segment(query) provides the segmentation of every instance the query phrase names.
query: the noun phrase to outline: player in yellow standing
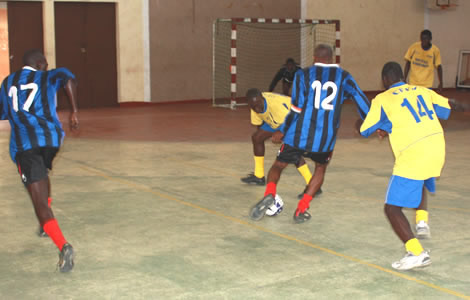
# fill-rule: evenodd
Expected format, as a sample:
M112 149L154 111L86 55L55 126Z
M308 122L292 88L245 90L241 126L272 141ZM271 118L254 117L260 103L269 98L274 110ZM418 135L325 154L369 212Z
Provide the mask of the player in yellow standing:
M398 270L405 270L430 265L431 261L428 251L424 250L419 240L415 238L408 221L402 211L402 207L411 208L418 208L426 197L426 189L430 192L435 192L435 178L439 176L445 160L445 143L443 130L438 118L447 119L450 113L449 100L429 89L404 83L404 77L400 65L395 62L390 62L384 65L382 72L382 80L386 91L376 96L372 103L371 108L360 129L361 134L366 137L379 130L379 136L383 137L385 132L389 133L390 142L395 158L393 173L387 190L384 211L394 231L405 244L407 254L400 260L393 263L392 267Z
M250 184L265 185L264 163L265 147L265 141L272 137L273 133L282 129L286 116L290 112L291 102L291 97L275 93L267 92L262 92L258 89L254 88L248 90L246 94L247 102L251 109L251 123L257 127L257 130L253 133L252 138L255 166L254 172L245 177L241 178L242 182ZM297 169L304 179L307 186L312 176L312 175L303 157L296 165ZM321 190L318 190L317 195L321 193Z
M405 80L409 76L408 83L412 85L423 86L421 87L432 88L434 79L434 70L436 67L439 81L438 91L442 91L442 79L443 73L441 63L441 57L439 49L431 43L432 39L432 33L428 30L423 30L420 35L420 42L417 42L411 45L405 55L406 64L404 71L404 76ZM430 229L428 223L429 220L427 206L427 200L425 199L416 213L416 231L418 238L430 238Z
M423 30L420 35L420 42L413 43L406 52L405 57L406 62L404 72L405 81L409 75L408 84L432 88L434 79L434 70L436 67L439 81L438 89L441 91L443 86L443 72L441 64L441 57L439 48L431 43L432 39L432 33L428 30Z

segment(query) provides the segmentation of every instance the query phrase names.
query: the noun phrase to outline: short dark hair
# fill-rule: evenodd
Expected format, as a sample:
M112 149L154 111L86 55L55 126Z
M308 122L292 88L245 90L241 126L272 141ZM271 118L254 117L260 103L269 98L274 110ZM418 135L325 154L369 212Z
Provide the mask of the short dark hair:
M30 49L25 52L23 56L23 64L31 66L36 64L37 62L45 59L43 53L38 49Z
M291 64L296 64L295 60L293 58L289 58L286 60L286 64L293 63Z
M430 30L426 29L422 31L420 35L421 36L428 36L432 41L432 32Z
M392 61L391 62L387 62L383 67L382 72L382 78L387 78L395 82L397 82L403 80L404 78L402 69L399 63Z
M332 47L326 44L319 44L316 48L315 46L314 55L317 57L328 58L332 58L333 56L333 51Z
M246 93L246 97L249 99L256 98L257 96L261 96L262 94L260 90L256 88L253 88L249 89Z

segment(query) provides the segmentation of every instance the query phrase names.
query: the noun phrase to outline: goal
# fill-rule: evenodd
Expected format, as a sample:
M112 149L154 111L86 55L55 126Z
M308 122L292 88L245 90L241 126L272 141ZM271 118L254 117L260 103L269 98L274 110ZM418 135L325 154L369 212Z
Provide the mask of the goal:
M246 105L243 100L246 91L250 88L257 88L266 92L274 76L286 61L287 58L293 58L302 68L313 64L313 52L316 45L321 44L328 44L334 49L336 63L340 63L340 20L285 19L241 18L233 18L231 19L217 19L213 25L213 64L212 81L213 87L212 102L213 106L224 107L234 109L240 105ZM281 84L279 83L274 91L281 93Z

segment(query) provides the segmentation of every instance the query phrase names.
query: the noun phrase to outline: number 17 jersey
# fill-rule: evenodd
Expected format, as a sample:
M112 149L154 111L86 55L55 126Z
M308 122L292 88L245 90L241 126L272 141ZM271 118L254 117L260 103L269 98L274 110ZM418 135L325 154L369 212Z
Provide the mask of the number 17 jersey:
M39 147L59 147L65 134L56 113L56 92L75 76L70 71L64 68L60 68L47 71L39 71L27 66L20 70L11 74L5 78L1 86L0 97L0 115L2 120L8 119L11 126L10 149L10 153L12 160L16 162L16 153Z

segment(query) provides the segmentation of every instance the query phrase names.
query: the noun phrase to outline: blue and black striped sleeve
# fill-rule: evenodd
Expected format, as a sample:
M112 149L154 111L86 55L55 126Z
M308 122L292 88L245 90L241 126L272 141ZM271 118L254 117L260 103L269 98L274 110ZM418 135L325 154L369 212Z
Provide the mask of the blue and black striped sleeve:
M7 102L8 100L6 88L7 83L7 79L5 79L2 83L0 93L0 119L3 120L7 120L8 118L8 107Z
M49 71L49 81L54 85L61 87L65 86L65 85L70 79L74 79L75 77L73 73L69 70L66 68L61 67L63 68L59 68L55 69Z
M345 93L345 99L350 99L354 101L357 107L360 116L363 121L369 111L370 107L370 102L358 85L354 78L349 74L345 79L344 85Z
M300 113L299 103L303 103L304 91L305 86L304 81L303 71L301 69L296 72L294 77L292 90L291 101L291 110L287 116L285 122L280 130L285 134L295 118L298 118L298 114Z

